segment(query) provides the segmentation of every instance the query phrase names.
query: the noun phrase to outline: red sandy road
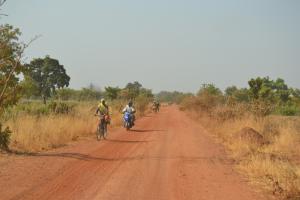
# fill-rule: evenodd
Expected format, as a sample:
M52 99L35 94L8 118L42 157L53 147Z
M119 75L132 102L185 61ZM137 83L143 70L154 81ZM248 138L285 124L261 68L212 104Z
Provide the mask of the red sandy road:
M21 156L13 158L8 158L6 162L0 162L0 199L62 199L66 200L83 199L91 200L95 199L130 200L151 199L191 200L195 199L202 200L222 199L227 200L244 200L267 199L251 189L242 178L233 171L232 162L226 156L223 149L210 138L200 126L190 120L174 106L163 109L159 114L146 117L138 121L134 131L128 133L122 129L111 131L108 141L85 141L75 146L61 149L48 153L31 156Z

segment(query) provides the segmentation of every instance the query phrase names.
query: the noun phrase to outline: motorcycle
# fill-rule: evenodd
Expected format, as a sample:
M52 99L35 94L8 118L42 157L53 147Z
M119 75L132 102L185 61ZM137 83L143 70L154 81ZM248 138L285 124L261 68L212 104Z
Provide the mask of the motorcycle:
M133 122L133 117L131 113L127 112L125 112L123 117L124 125L124 126L128 132L130 129L131 127L132 129L133 124L132 120Z

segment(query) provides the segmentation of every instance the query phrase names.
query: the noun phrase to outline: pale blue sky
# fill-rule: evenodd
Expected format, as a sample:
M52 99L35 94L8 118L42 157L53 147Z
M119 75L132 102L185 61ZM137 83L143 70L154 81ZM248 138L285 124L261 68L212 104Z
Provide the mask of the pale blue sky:
M103 0L8 0L2 10L10 16L1 19L1 23L10 23L20 28L23 33L22 40L27 41L34 36L41 34L41 38L34 42L27 51L28 58L49 55L60 60L71 77L71 87L76 88L87 86L91 82L101 87L109 85L123 87L127 82L136 80L140 82L146 87L151 88L156 92L162 90L197 91L202 83L214 83L223 90L226 86L235 85L242 87L247 85L247 79L258 76L268 76L272 78L283 77L290 86L300 88L300 0L184 0Z

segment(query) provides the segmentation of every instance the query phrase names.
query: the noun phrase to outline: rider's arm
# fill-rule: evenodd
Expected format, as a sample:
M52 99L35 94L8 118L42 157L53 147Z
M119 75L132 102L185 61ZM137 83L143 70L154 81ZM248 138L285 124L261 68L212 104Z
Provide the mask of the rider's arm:
M132 107L132 113L135 113L136 112L135 108Z
M100 112L99 108L97 108L95 114L96 115Z
M127 106L125 106L125 107L122 111L122 113L125 113L127 109Z

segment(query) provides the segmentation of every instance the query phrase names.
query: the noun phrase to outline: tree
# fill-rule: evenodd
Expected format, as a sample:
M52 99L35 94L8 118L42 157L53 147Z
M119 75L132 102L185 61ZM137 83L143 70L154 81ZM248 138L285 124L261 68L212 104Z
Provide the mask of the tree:
M253 99L257 100L261 99L262 100L270 100L270 101L274 100L273 95L272 86L273 88L273 81L270 80L269 77L263 77L265 78L257 77L258 78L253 78L247 82L250 88L250 94Z
M130 99L134 99L139 95L140 91L140 90L142 87L142 85L137 81L133 82L135 83L128 83L125 88L126 91L127 89L128 98Z
M251 95L252 98L258 100L258 99L266 101L281 103L286 103L290 98L293 92L293 90L289 88L288 87L284 80L280 78L276 79L276 81L270 80L268 76L263 78L258 77L254 79L252 78L248 83L250 87L250 91Z
M19 77L24 70L24 66L22 64L23 53L30 43L26 44L19 42L19 37L21 34L20 30L10 25L6 24L7 25L0 25L0 118L5 108L12 105L15 105L21 96L19 92L21 89L19 82ZM8 146L10 141L10 134L11 132L8 127L2 130L2 125L0 121L0 149L8 150ZM5 2L5 0L0 0L0 8ZM4 14L0 14L0 16Z
M222 91L213 84L203 84L199 91L198 92L198 96L202 96L200 95L205 94L216 96L222 96Z
M38 86L36 82L30 77L25 75L24 78L24 80L20 82L20 85L22 89L22 96L28 99L32 97L37 97L39 96L38 91Z
M235 86L230 86L232 87L228 87L225 89L225 93L226 97L228 97L232 98L237 101L240 102L248 102L250 97L249 96L249 90L246 88L242 88L240 89Z
M105 96L111 100L114 100L118 98L120 94L121 89L118 87L112 87L108 86L110 87L105 87Z
M60 65L58 60L54 59L49 56L44 57L46 58L41 58L35 59L30 62L30 64L26 65L28 67L28 71L27 75L30 77L37 83L38 87L38 94L42 97L45 104L46 104L46 99L50 97L54 94L56 89L67 87L69 84L70 78L66 73L66 71L63 65Z
M1 25L0 28L0 115L2 111L3 111L5 107L13 105L18 101L21 96L19 92L21 88L19 84L19 76L24 70L24 66L20 63L23 57L23 53L27 45L19 42L19 37L21 34L20 30L10 25Z
M275 96L282 102L285 103L290 99L290 95L292 95L293 91L292 89L289 89L287 85L283 79L279 78L275 81L273 81L272 88L275 92Z

